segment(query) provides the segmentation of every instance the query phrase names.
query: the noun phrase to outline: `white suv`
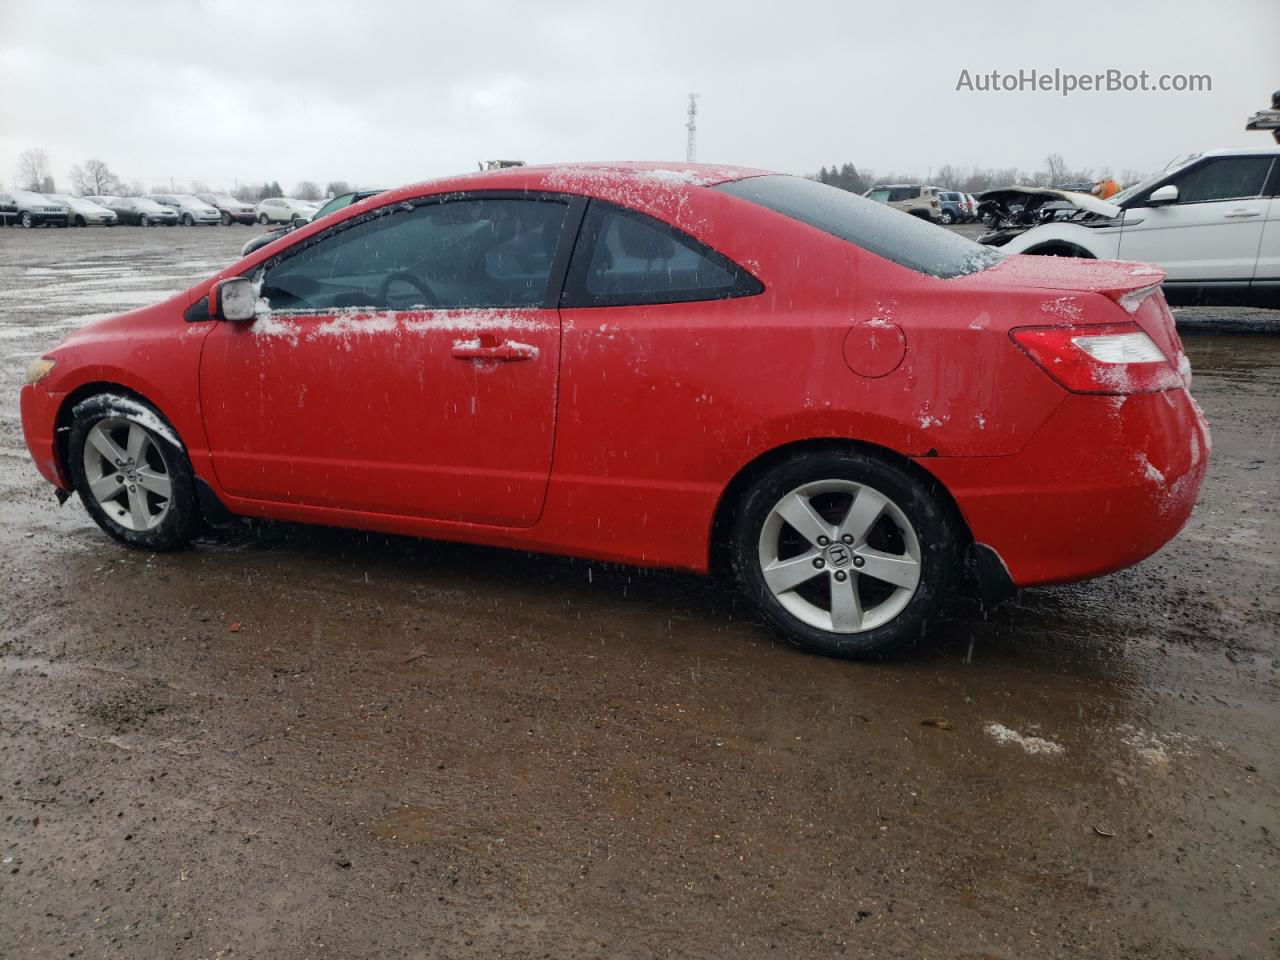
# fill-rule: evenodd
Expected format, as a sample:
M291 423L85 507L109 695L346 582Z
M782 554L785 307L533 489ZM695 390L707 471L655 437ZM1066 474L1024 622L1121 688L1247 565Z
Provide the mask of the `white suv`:
M296 218L309 218L317 211L317 205L308 202L289 198L270 198L260 201L255 209L256 220L259 224L278 223L290 223Z
M1063 211L1040 225L1021 230L998 230L981 239L1007 252L1140 261L1158 265L1168 274L1163 288L1170 302L1280 307L1280 146L1208 151L1104 201L1062 192Z

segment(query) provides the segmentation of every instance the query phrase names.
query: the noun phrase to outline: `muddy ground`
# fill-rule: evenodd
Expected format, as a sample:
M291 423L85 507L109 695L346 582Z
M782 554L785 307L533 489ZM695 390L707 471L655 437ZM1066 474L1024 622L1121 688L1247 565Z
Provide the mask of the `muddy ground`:
M244 958L553 957L1261 958L1280 955L1280 489L1280 335L1213 332L1213 318L1280 331L1264 314L1183 311L1196 388L1215 431L1210 476L1190 526L1161 553L1132 570L1085 584L1027 591L986 620L964 607L926 643L886 666L853 665L804 655L780 643L721 586L696 577L347 532L272 525L240 530L173 556L129 552L100 534L75 501L60 509L28 461L18 427L17 392L26 362L62 333L94 316L157 300L232 259L250 228L0 231L0 957Z

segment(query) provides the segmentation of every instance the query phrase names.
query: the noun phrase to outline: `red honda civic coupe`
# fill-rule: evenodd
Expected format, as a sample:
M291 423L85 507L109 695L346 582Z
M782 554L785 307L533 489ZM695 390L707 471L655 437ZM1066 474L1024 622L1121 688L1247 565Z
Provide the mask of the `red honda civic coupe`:
M20 399L25 437L38 469L64 499L73 490L106 533L130 546L159 551L186 544L203 520L239 516L324 524L702 571L724 565L783 637L811 651L854 658L882 657L921 636L966 574L992 599L1015 587L1091 578L1139 562L1171 539L1188 519L1206 471L1209 430L1189 391L1190 371L1154 268L1128 263L1001 255L957 235L847 192L804 179L745 168L616 164L514 168L424 183L383 193L284 236L168 301L85 326L33 363Z

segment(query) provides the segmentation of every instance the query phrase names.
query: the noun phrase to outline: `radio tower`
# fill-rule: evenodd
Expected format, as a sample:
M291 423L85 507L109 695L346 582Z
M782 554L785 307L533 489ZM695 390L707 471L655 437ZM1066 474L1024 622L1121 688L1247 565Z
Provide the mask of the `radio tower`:
M696 128L697 100L700 94L690 93L688 98L687 119L686 127L687 135L686 160L691 163L696 160Z

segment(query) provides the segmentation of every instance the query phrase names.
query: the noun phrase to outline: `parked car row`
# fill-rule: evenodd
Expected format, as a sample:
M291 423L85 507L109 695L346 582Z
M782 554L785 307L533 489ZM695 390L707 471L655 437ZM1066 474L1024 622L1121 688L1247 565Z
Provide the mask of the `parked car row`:
M289 221L287 225L256 236L247 241L242 250L242 255L246 255L300 227L350 205L383 192L382 188L349 192L333 197L317 210L313 210L310 214L300 214Z
M44 226L110 226L120 223L132 225L212 225L290 223L301 217L309 221L317 212L318 204L290 198L270 198L253 205L222 194L156 194L140 197L123 197L112 195L73 197L63 194L40 194L28 191L0 192L0 225L17 224L26 227Z
M868 198L890 206L931 222L946 224L970 222L977 218L977 201L973 195L956 191L946 191L939 187L919 184L888 184L873 186L862 195Z

